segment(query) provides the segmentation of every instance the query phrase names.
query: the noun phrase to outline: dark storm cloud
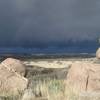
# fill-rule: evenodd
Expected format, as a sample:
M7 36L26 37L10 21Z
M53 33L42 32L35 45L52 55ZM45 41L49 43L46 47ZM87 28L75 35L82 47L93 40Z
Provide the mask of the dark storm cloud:
M3 0L1 1L0 2L0 44L3 45L14 44L12 45L19 44L17 45L30 44L34 44L32 45L38 44L42 44L42 45L47 43L67 43L68 40L76 41L93 40L98 36L99 36L100 28L100 2L99 0L12 0L6 1L8 0Z

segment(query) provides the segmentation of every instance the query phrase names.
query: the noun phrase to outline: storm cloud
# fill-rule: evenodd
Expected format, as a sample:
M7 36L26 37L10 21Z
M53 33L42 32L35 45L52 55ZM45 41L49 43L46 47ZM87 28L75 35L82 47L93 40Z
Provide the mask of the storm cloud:
M24 45L34 45L32 46L39 45L46 45L51 44L68 43L68 41L78 42L79 41L87 41L85 40L91 41L96 39L100 34L100 0L8 0L1 0L0 3L0 45L5 45L3 46L10 45L19 45L17 46Z

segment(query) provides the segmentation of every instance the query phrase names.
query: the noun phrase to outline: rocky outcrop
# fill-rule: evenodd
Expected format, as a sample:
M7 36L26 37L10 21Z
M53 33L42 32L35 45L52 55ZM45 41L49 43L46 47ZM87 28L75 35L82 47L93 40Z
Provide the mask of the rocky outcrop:
M19 60L12 58L6 58L8 59L4 60L1 64L9 68L10 69L14 70L16 72L22 76L24 76L26 72L25 65Z
M76 91L76 90L79 91L92 91L90 92L95 91L100 91L100 64L96 64L83 62L76 62L72 64L71 68L70 68L68 73L66 82L67 86L71 87L72 88Z
M100 49L99 47L96 53L96 58L99 59L100 59Z
M5 66L1 64L0 67L0 93L3 94L1 93L6 94L6 93L9 94L14 94L14 95L19 93L20 92L24 91L27 87L28 85L28 80L17 73Z

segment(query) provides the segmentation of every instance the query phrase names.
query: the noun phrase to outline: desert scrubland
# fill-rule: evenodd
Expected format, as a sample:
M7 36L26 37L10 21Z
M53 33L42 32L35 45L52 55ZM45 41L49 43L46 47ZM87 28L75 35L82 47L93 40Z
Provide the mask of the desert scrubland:
M83 91L76 91L78 90L78 86L82 86L79 84L81 81L82 78L82 82L85 83L84 74L82 70L81 72L81 66L85 67L84 64L86 64L86 66L95 65L95 64L100 65L100 60L95 57L85 58L79 58L71 57L73 58L68 58L50 59L33 59L17 61L16 59L10 58L6 59L5 61L1 62L1 65L4 66L5 69L2 70L9 74L10 75L5 76L5 77L7 81L7 85L6 86L3 82L5 82L6 81L1 78L0 78L2 81L2 83L1 87L3 86L2 90L0 93L0 100L100 100L100 92L95 91L95 89L97 89L99 90L99 85L94 88L94 84L92 88L93 91L86 91L85 92L83 87L82 89ZM72 69L73 74L72 76L71 74L70 71L72 67L76 65L75 64L79 67L79 71L83 74L83 76L80 74L75 70L73 71ZM69 81L70 80L69 84L74 83L78 85L75 86L77 87L67 85L67 77ZM73 78L73 75L76 76L81 78L79 80L77 84L77 81L78 78L75 77ZM17 87L19 88L18 92L16 92L17 90L13 88ZM13 79L11 72L12 74L13 72L14 77ZM0 76L1 77L2 77L2 72ZM70 79L68 76L68 75L71 77ZM88 81L87 79L86 84L88 84L87 81ZM97 81L96 85L100 83L98 83ZM83 83L84 87L86 86ZM20 66L20 68L17 67ZM14 70L12 70L9 69L13 69ZM100 79L96 80L98 81ZM11 79L12 81L12 82L10 81ZM24 66L21 65L23 64ZM10 89L8 88L9 87L10 87ZM25 66L25 70L24 68ZM98 68L97 66L96 68ZM11 78L8 78L9 77ZM8 92L7 90L8 89ZM7 86L8 85L8 87Z

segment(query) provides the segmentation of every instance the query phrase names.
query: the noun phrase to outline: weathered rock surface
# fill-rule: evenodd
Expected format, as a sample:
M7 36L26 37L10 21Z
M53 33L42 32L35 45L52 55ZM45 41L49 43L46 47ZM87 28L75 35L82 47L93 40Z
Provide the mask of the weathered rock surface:
M22 76L24 76L26 72L25 65L19 60L12 58L6 58L8 59L4 60L1 64L13 70Z
M90 92L95 91L100 91L100 64L96 64L83 62L75 62L77 63L73 63L72 66L69 70L67 77L66 84L69 86L71 86L71 88L75 89L76 92L76 90L81 91L92 91Z
M96 58L99 59L100 59L100 49L99 47L96 53Z
M100 100L100 93L94 92L89 92L91 93L87 92L83 92L85 93L80 93L79 95L79 99L77 100Z
M16 94L26 89L28 85L28 80L25 78L21 76L17 73L12 70L11 70L7 67L1 64L0 67L0 93L3 94L1 93L7 94L5 93L10 94Z

